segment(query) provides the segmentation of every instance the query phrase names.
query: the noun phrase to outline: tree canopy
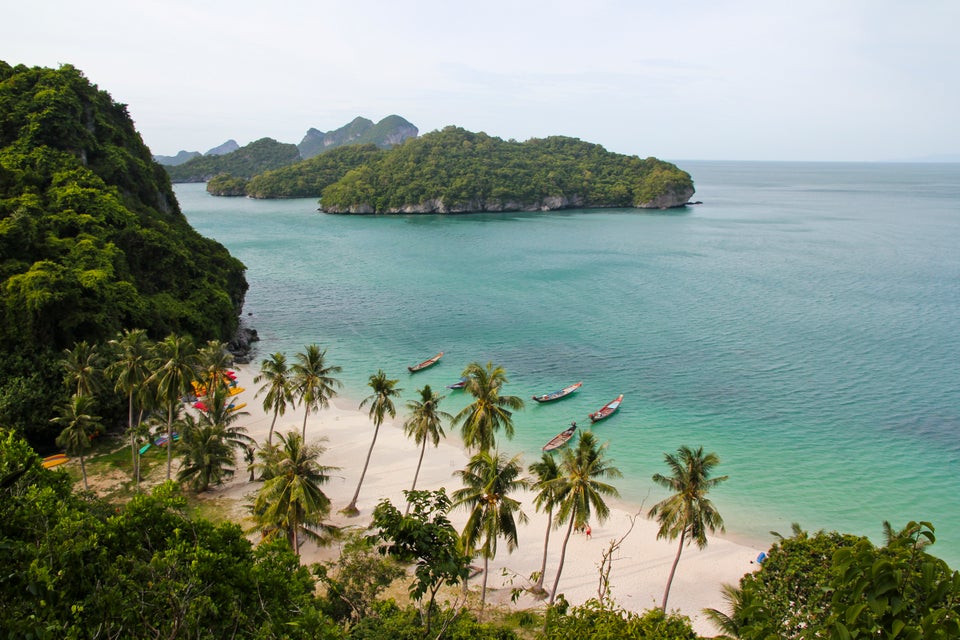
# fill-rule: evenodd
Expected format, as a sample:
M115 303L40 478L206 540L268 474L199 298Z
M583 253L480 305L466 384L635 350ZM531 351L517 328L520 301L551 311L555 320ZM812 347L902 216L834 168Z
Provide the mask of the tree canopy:
M69 65L54 69L0 63L0 334L0 422L35 436L50 438L46 417L37 414L65 399L57 371L58 352L79 342L103 343L125 328L144 328L154 339L172 332L189 334L199 340L232 338L247 287L243 265L220 244L199 235L182 215L163 167L155 163L123 106Z
M519 143L451 126L407 141L349 172L322 191L321 204L323 211L335 213L459 212L557 209L573 207L633 207L660 208L684 204L694 192L691 176L674 165L654 158L642 158L608 152L602 146L567 137L556 136Z

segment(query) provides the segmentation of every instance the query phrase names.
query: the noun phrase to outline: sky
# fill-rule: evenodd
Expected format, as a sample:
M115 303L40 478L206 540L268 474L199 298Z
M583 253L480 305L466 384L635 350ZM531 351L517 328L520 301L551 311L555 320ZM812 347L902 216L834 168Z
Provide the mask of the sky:
M53 68L69 63L127 107L148 147L156 154L171 155L182 149L203 152L233 138L241 145L266 137L297 144L310 127L329 132L360 116L376 121L397 113L426 133L453 125L510 140L562 135L600 144L613 152L672 160L770 160L841 161L960 160L960 1L956 0L524 0L469 2L454 0L228 0L0 0L0 61Z

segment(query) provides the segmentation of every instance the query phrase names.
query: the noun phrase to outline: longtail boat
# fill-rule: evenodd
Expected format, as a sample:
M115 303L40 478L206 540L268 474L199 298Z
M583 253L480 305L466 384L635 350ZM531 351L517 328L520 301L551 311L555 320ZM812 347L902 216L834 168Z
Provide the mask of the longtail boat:
M577 426L575 422L573 422L570 427L555 436L546 444L542 448L542 452L548 452L556 449L567 443L577 430Z
M456 382L447 386L448 389L463 389L466 385L467 381L467 377L462 377Z
M608 403L596 412L589 414L589 417L592 422L597 422L608 417L618 410L623 398L623 394L620 394L616 399Z
M578 382L559 390L545 394L532 396L532 399L540 403L554 401L568 396L577 391L582 386L582 382Z
M429 367L437 363L442 357L444 353L443 350L436 355L418 364L408 367L408 369L411 373L419 371Z

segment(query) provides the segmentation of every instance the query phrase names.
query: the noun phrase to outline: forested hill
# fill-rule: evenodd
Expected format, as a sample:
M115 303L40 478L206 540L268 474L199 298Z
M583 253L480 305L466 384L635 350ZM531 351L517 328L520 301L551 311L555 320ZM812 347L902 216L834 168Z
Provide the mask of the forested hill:
M156 339L175 331L199 340L232 338L247 286L243 266L221 244L198 235L181 213L165 170L154 162L125 109L68 64L57 70L8 65L0 60L0 339L0 423L27 432L49 428L50 409L63 399L62 373L57 365L62 350L81 340L98 343L114 337L122 328L144 328Z
M249 178L259 173L289 165L300 160L300 153L296 145L279 142L270 138L262 138L232 152L221 155L206 155L194 158L179 165L165 167L172 182L206 182L218 174L230 174L237 177Z
M245 196L256 198L277 198L318 197L324 188L340 179L349 171L365 164L386 152L371 144L352 144L338 147L304 161L255 176L249 181L224 174L211 179L207 185L207 191L214 195Z
M523 142L508 141L455 127L449 127L411 140L352 171L322 191L321 208L330 213L448 213L479 211L549 210L577 207L616 207L667 208L684 205L695 192L691 176L674 165L654 158L645 159L608 152L602 146L567 137L551 137Z

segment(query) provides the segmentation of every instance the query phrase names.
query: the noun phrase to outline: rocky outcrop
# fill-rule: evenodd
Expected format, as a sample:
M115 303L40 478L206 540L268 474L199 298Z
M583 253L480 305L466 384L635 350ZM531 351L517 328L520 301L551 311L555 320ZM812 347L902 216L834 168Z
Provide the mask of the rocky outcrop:
M473 201L448 205L441 199L432 199L416 204L410 204L377 212L371 204L363 203L344 208L320 206L323 212L333 214L452 214L463 213L551 211L580 208L624 208L617 205L592 203L577 194L570 196L550 196L535 202L501 201L497 200ZM638 204L633 208L648 209L667 209L685 206L694 192L693 188L663 194L651 201Z
M208 156L215 155L224 155L231 153L240 149L240 145L235 140L231 139L222 144L207 151L204 155Z
M259 338L256 329L247 326L245 319L241 318L240 323L235 336L227 345L227 349L234 357L234 361L238 364L248 364L251 360L253 349L253 343L258 342Z
M694 187L686 187L681 189L668 191L662 194L650 201L641 203L635 205L636 208L649 209L666 209L680 207L686 205L695 192Z

